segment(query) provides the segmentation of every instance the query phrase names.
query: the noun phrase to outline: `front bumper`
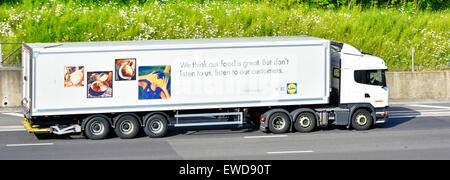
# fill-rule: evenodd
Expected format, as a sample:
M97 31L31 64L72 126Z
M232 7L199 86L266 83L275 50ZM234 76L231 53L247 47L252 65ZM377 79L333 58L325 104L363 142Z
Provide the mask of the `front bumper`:
M378 124L386 123L388 121L389 117L389 112L388 107L383 107L385 108L376 108L375 111L375 119L376 117L375 123Z

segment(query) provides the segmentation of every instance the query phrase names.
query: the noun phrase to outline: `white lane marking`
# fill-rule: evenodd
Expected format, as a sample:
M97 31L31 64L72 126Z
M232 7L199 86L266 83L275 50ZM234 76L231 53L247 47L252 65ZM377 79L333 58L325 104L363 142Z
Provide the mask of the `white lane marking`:
M26 129L0 129L0 132L9 132L22 131L26 131Z
M34 143L30 144L6 144L7 147L13 147L28 146L43 146L54 145L54 143Z
M433 108L446 109L450 109L450 107L445 106L441 106L427 105L415 104L410 105L408 106L419 107Z
M388 115L427 115L442 114L449 114L450 112L450 111L437 111L432 112L412 112L396 113L391 113Z
M24 117L24 115L20 113L3 113L1 114L12 116L20 117Z
M24 128L24 126L22 125L6 125L4 126L0 126L0 129L15 129Z
M390 114L395 113L412 113L427 112L450 112L442 109L428 109L426 110L403 110L395 111L391 111L387 112Z
M447 107L444 109L444 106L435 106L435 108L440 107L442 108L437 109L417 110L413 110L401 111L403 110L397 111L389 111L389 118L402 118L421 117L431 117L446 116L450 116L450 111L447 110ZM430 107L427 105L423 105L424 106ZM418 105L418 106L422 106L422 105ZM412 105L415 106L417 105ZM450 107L448 107L449 108L450 110Z
M408 118L423 117L443 117L450 116L450 114L440 114L438 115L411 115L395 116L389 116L389 119L402 118Z
M272 135L268 136L244 136L244 138L249 139L265 138L275 138L286 137L289 135Z
M271 152L267 152L267 154L287 154L302 153L311 153L315 151L309 150L305 150L303 151L281 151Z
M23 126L17 125L8 125L4 126L0 126L0 132L16 131L25 131L25 128Z

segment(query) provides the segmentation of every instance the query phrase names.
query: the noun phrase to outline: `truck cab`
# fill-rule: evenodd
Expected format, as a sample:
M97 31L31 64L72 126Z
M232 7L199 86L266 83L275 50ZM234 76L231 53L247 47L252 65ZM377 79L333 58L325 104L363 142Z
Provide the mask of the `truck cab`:
M333 79L332 86L336 89L338 89L338 105L353 109L357 109L361 107L367 108L371 113L375 123L384 123L388 119L387 110L389 102L389 89L386 85L386 80L385 73L388 68L384 60L380 58L367 53L360 52L354 47L345 43L333 42L331 44L332 53Z

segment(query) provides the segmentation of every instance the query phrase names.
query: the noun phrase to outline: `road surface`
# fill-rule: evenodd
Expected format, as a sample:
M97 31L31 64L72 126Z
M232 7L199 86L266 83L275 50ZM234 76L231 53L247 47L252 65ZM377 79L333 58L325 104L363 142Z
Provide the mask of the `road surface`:
M23 119L19 113L0 112L0 159L164 159L208 159L212 160L221 159L247 160L276 159L300 160L307 159L443 159L450 160L450 102L431 103L427 102L400 102L391 104L389 122L378 125L373 129L362 131L349 130L344 127L333 127L308 133L267 134L254 129L212 129L206 130L184 129L177 129L169 131L168 137L153 139L146 136L142 132L138 138L122 140L112 135L106 140L89 140L79 136L43 136L37 137L26 132L20 123Z

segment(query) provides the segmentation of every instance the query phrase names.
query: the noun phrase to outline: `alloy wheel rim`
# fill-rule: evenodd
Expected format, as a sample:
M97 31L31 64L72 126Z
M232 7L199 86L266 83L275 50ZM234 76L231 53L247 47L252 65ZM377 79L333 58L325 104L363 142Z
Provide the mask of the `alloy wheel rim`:
M120 126L120 131L124 134L129 134L133 132L134 130L134 126L132 122L128 120L126 120L122 122Z
M368 121L366 116L361 114L362 115L358 115L356 119L357 124L361 126L362 126L366 125Z
M103 123L99 122L100 121L97 121L93 122L90 126L91 132L95 135L99 135L103 133L105 128Z
M282 129L284 128L286 124L284 119L282 117L278 116L274 118L273 123L272 123L274 128L277 129Z
M155 120L150 123L150 128L153 133L159 133L163 130L162 121L160 120Z
M299 122L301 127L306 128L310 126L311 125L311 121L310 118L309 118L305 116L306 117L301 117Z

